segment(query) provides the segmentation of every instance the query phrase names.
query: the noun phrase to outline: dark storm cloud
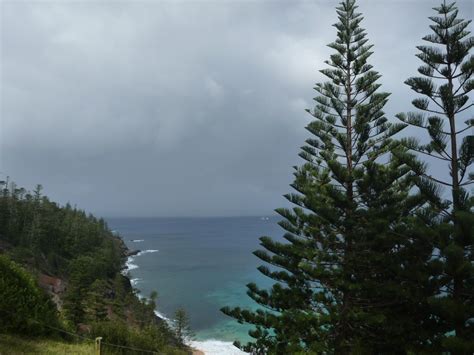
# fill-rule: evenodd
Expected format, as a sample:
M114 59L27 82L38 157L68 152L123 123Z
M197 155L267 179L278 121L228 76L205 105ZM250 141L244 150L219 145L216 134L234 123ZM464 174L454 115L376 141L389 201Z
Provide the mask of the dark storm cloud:
M152 216L269 214L272 209L285 203L281 195L289 191L292 165L298 164L298 148L307 136L304 127L310 119L303 110L312 106L313 84L323 78L318 72L330 52L325 45L335 39L335 1L135 1L32 2L4 0L1 4L1 172L30 188L41 182L49 195L62 202L70 201L85 209L104 215L147 215ZM410 92L401 82L416 71L415 47L427 30L433 1L367 1L359 2L366 19L363 23L375 48L372 62L383 75L383 89L394 93L387 109L389 115L409 109ZM458 2L464 17L472 17L472 3Z

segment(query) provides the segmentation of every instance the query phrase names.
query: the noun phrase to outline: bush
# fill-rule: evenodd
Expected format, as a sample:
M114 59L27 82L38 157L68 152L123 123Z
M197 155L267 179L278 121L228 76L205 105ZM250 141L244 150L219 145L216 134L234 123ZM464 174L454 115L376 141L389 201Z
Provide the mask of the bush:
M140 329L127 326L124 322L118 321L105 321L101 322L96 322L91 324L90 336L94 338L97 337L102 337L103 347L104 353L116 352L118 348L106 344L112 344L126 347L152 351L171 351L172 349L168 347L171 334L166 324L150 325ZM129 354L132 352L128 351L125 353Z
M12 332L31 335L35 335L51 333L51 329L47 326L58 327L57 311L54 305L47 295L39 288L31 275L24 269L4 255L0 255L0 331L5 332Z

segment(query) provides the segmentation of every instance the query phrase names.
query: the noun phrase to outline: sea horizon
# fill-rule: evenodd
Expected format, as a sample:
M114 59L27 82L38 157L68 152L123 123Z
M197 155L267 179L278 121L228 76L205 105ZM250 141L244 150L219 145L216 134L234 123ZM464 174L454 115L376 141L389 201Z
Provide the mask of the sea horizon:
M273 214L260 214L238 215L211 215L185 216L187 215L179 216L134 216L130 215L118 216L102 215L99 213L94 213L95 216L99 216L99 218L103 218L107 223L109 220L124 219L206 219L210 218L211 219L234 218L250 218L273 217L282 217L278 213L274 212Z

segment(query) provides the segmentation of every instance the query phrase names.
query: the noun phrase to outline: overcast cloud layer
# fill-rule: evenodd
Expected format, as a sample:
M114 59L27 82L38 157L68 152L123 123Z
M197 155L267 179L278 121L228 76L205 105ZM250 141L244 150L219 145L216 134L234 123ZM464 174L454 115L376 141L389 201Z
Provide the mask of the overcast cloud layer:
M264 215L285 204L282 194L289 192L293 165L301 163L296 154L308 134L304 129L310 118L303 110L312 107L313 84L324 79L319 72L331 51L325 45L335 39L336 1L100 1L49 2L1 1L1 131L0 172L28 189L41 182L50 197L62 203L69 201L89 211L106 216L185 216ZM359 2L370 41L376 46L371 62L382 75L383 90L393 93L386 110L390 118L397 112L410 110L411 92L402 82L416 72L419 62L414 56L421 37L427 34L431 9L441 1L366 0ZM473 18L473 2L457 1L463 18Z

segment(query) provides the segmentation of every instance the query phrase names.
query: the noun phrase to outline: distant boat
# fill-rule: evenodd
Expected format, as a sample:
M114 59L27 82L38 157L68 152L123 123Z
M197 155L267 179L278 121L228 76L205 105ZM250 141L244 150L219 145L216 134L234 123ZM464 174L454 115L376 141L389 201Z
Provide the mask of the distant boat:
M270 219L268 218L270 217L261 217L261 220L265 220L265 221Z

